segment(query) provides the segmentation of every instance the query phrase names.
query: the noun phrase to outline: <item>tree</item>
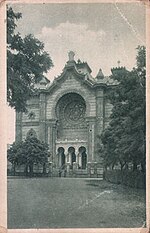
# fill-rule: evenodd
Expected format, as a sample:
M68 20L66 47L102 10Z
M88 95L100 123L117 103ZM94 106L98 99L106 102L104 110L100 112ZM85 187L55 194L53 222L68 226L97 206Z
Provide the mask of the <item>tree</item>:
M145 172L145 127L145 121L146 123L145 114L146 104L145 91L146 61L145 54L146 54L144 45L137 48L137 66L130 72L124 68L116 69L112 69L112 74L111 78L118 81L118 85L113 88L110 93L109 97L113 106L112 113L110 117L110 123L108 128L103 132L102 137L104 162L106 166L108 166L113 163L120 162L121 168L130 162L134 163L133 164L133 169L136 170L137 169L137 165L141 165L143 172Z
M33 174L33 168L34 164L39 165L43 165L43 173L47 172L46 171L46 164L48 160L49 150L48 151L48 146L46 143L42 142L35 137L28 136L24 142L14 143L13 144L7 152L8 152L8 160L13 164L21 165L25 165L25 171L27 175L29 170L29 175L32 176Z
M39 81L44 77L44 73L47 73L48 71L53 65L52 61L48 53L44 49L44 44L37 39L32 35L30 34L24 37L25 38L21 37L20 33L16 33L16 26L17 28L16 21L22 17L22 13L15 13L11 7L7 9L7 100L10 107L14 108L17 112L22 112L26 111L26 102L35 91L34 84Z
M7 151L7 157L8 161L12 163L12 168L14 176L16 172L16 165L18 165L19 161L19 159L18 161L20 155L22 152L23 142L14 142L11 146Z

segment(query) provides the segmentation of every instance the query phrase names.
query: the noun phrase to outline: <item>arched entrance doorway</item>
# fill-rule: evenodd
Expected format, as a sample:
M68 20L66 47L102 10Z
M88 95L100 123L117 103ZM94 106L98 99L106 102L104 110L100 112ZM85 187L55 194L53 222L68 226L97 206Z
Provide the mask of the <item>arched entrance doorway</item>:
M58 159L59 167L62 167L62 169L65 164L65 159L64 148L63 147L59 147L58 150Z
M86 148L82 146L79 148L79 155L81 158L81 162L80 163L81 169L86 169L87 163L87 157Z
M69 147L68 149L68 153L70 156L70 161L71 169L73 167L73 163L76 162L76 158L75 149L74 147Z

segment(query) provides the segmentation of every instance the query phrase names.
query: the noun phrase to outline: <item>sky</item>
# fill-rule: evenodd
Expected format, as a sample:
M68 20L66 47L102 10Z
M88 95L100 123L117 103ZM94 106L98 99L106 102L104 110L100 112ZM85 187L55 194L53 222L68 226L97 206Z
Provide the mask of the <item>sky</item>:
M120 65L125 67L130 70L136 65L136 49L138 45L145 45L145 33L146 29L145 24L145 6L139 2L134 3L78 3L65 3L27 4L12 4L13 11L22 13L22 18L17 23L17 28L16 30L20 32L22 36L29 34L32 34L45 44L45 49L50 55L54 64L54 66L46 75L48 79L52 81L54 77L60 74L68 59L68 52L71 50L75 52L75 60L86 61L92 70L93 78L97 75L99 69L101 68L106 76L111 75L111 68L118 66L118 61L120 61ZM14 114L10 109L9 111L8 117L9 125L14 125ZM14 139L14 132L11 132L8 136L8 142L11 143Z

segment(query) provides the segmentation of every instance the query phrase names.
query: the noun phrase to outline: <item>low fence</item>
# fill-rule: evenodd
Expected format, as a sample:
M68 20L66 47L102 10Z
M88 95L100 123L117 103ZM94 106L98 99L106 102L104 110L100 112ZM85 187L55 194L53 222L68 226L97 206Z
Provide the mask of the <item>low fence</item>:
M26 172L25 165L19 165L15 167L15 171L14 173L12 165L8 167L7 171L7 175L10 176L23 176L42 177L46 177L44 176L51 177L80 177L103 178L103 168L102 164L96 163L89 163L87 164L87 168L85 169L78 168L77 163L74 163L73 166L70 166L70 164L66 164L60 168L55 166L51 163L47 164L46 165L46 169L44 173L43 170L43 166L41 165L35 165L34 163L32 175L28 172L30 171Z
M13 170L12 165L10 168L10 165L8 169L7 167L7 175L10 176L30 176L29 170L26 174L25 167L25 165L18 165L17 167L16 165L15 172ZM43 166L41 165L34 165L33 168L33 172L32 176L35 177L43 177L48 176L49 170L46 166L46 171L47 172L43 173Z
M122 184L131 187L135 188L139 188L144 189L146 185L146 175L141 172L142 171L138 171L122 170L106 170L108 171L104 171L104 179L109 182L117 184Z

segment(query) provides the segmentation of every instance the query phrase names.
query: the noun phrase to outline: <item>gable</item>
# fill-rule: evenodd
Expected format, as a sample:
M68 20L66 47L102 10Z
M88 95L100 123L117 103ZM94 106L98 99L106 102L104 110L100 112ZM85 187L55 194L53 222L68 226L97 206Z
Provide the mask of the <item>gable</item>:
M88 116L95 116L96 114L96 102L95 93L93 89L84 82L84 75L79 75L74 72L70 71L67 71L58 79L53 88L49 89L49 93L47 93L47 119L55 118L55 107L58 101L64 94L71 93L77 93L83 97L86 103L87 108L88 110L87 112Z

